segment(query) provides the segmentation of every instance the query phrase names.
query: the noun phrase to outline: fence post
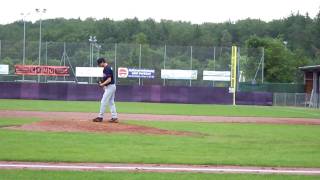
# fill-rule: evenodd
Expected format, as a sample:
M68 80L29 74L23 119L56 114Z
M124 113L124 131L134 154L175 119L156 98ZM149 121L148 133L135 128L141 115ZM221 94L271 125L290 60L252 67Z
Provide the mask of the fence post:
M190 46L190 70L192 70L192 57L193 59L192 55L193 56L192 52L193 54L193 48L194 47ZM191 88L192 84L192 80L190 77L189 85Z
M89 46L89 67L91 67L91 58L92 60L91 55L92 57L91 46L92 46L90 41ZM89 84L91 84L91 77L88 77Z
M238 50L237 55L238 53L237 60L237 81L238 85L236 87L236 91L239 91L240 87L239 89L240 85L240 47L238 47Z
M319 108L320 107L319 104L320 99L319 98L319 92L315 94L317 94L317 108Z
M287 93L285 93L285 99L284 104L286 107L287 103Z
M1 62L2 50L2 40L0 40L0 60Z
M114 76L115 82L116 85L117 83L117 43L115 43L114 52L115 55L114 56L115 69L114 73L115 72Z
M63 66L67 65L65 64L66 52L66 42L64 42L64 46L63 55ZM66 76L63 76L64 82L66 80ZM71 64L70 65L71 67Z
M47 46L48 48L48 43L46 40L45 45L45 65L48 65L48 53ZM47 76L43 77L45 78L45 84L47 81Z
M294 94L295 98L294 96L294 103L295 101L294 106L296 107L297 106L296 101L296 97L297 93Z
M214 47L213 54L213 71L215 71L216 61L216 47ZM212 82L213 88L215 83L213 80Z
M141 57L142 55L141 52L142 54L141 50L142 52L142 47L140 43L139 48L139 69L141 69ZM141 86L141 79L139 76L139 86Z
M23 38L24 36L23 41L23 57L22 62L23 60L23 65L25 65L25 61L26 51L26 38L25 40L26 33L25 20L24 22L24 27ZM25 78L24 74L23 76L22 74L22 80L26 79Z
M304 104L306 108L307 106L307 101L308 97L307 99L307 93L304 93Z
M262 85L264 82L264 47L262 47Z
M166 52L166 44L164 45L164 66L163 67L164 69L166 69L166 53L168 53ZM166 86L166 79L163 79L163 86ZM160 78L162 78L160 77ZM161 76L161 75L160 75Z

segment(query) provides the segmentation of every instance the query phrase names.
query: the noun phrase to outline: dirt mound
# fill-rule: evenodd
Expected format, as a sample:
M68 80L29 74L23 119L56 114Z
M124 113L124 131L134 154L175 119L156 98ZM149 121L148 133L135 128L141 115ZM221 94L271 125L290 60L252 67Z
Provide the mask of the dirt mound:
M110 123L106 122L98 123L89 121L69 120L49 120L45 121L41 121L23 125L19 126L10 127L6 127L10 129L21 130L31 131L62 132L84 132L107 133L125 133L146 134L169 135L195 135L194 133L182 131L173 131L144 126L128 124L122 122L120 123Z

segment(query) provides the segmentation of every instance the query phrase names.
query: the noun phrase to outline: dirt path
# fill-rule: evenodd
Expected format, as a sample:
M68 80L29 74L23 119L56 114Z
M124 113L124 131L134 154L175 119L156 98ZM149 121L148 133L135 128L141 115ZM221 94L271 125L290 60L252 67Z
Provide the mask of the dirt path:
M108 163L55 163L33 162L12 162L0 161L0 169L23 169L46 170L60 170L93 171L120 171L143 172L181 172L204 173L230 173L253 174L283 174L306 175L320 175L320 168L296 168L262 167L254 167L232 166L218 166L196 165L179 165L157 164L130 164Z
M214 122L218 123L222 122L227 123L248 123L271 124L291 124L314 125L320 125L320 119L295 118L281 118L259 117L232 117L210 116L202 116L164 115L139 114L120 114L119 117L120 120L135 120L158 121L180 121L203 122ZM0 110L0 117L34 117L39 118L45 120L90 120L95 117L96 117L96 113L69 112L50 112L28 111L18 111L4 110Z

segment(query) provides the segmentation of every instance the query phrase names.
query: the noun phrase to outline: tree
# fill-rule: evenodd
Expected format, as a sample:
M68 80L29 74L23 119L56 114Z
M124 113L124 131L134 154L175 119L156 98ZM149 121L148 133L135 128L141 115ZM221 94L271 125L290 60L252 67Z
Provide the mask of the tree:
M140 32L140 33L134 35L133 38L134 43L139 44L147 44L148 42L147 37L144 33Z
M296 78L296 72L299 65L301 65L296 59L295 54L287 48L285 46L282 39L264 38L260 38L256 36L252 36L247 42L247 48L257 48L261 47L264 48L265 56L264 66L265 78L267 82L289 83L293 82Z
M221 46L226 47L230 47L232 44L232 37L228 30L226 29L222 31L221 36L220 42Z

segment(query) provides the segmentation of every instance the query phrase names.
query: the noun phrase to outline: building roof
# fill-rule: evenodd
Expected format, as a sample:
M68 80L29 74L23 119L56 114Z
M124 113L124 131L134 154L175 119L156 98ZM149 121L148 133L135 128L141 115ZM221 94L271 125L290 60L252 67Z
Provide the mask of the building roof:
M307 66L299 67L300 70L305 71L320 71L320 65L314 65L312 66Z

